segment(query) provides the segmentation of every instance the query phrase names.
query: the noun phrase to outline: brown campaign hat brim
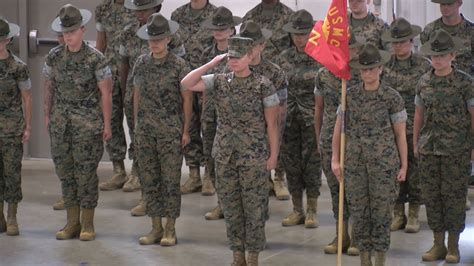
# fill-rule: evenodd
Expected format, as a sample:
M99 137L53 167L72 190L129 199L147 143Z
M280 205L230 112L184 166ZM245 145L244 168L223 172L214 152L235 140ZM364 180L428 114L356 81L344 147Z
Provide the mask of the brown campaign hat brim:
M168 19L168 23L170 30L162 34L158 35L150 35L147 31L147 24L146 24L139 28L139 29L136 34L140 38L144 40L156 40L163 39L172 35L177 32L179 28L179 24L176 22Z
M155 0L148 4L140 6L135 5L132 1L133 0L125 0L124 5L125 8L136 11L145 10L153 8L163 3L163 0Z
M201 26L204 28L211 30L223 30L229 28L234 27L242 23L242 18L237 16L233 16L233 23L226 25L222 25L218 26L213 24L212 21L212 17L209 18L202 22Z
M17 25L13 23L8 23L9 25L9 31L10 31L7 35L3 36L0 36L0 40L3 40L11 38L17 36L20 32L20 27Z
M262 37L260 39L254 40L254 44L262 43L269 39L272 35L272 31L264 28L261 29L262 35ZM239 35L240 37L240 34Z
M454 37L452 37L454 44L454 46L450 49L445 50L441 51L436 51L432 50L431 45L431 41L427 42L421 46L420 51L421 54L424 55L428 56L441 55L447 54L453 52L455 52L463 48L463 42L460 38Z
M61 26L61 22L59 16L54 19L51 25L51 29L55 32L60 33L72 31L77 29L87 24L90 20L92 15L90 11L85 9L79 9L80 13L82 17L82 22L69 27L65 27Z
M352 44L349 44L349 48L352 49L358 48L363 46L365 42L365 39L357 36L355 36L356 42Z
M398 38L393 38L391 35L391 33L390 29L387 29L382 33L381 38L383 41L388 42L400 42L412 39L413 38L421 33L422 29L420 26L415 25L411 25L412 33L412 34Z
M368 65L364 65L359 62L358 58L354 59L349 62L349 66L353 69L368 69L380 66L385 64L389 61L391 57L390 53L382 50L379 50L380 55L381 59L379 62Z
M293 27L293 23L291 22L290 22L286 24L281 28L286 32L291 33L302 34L306 34L311 32L314 26L313 24L310 28L304 29L297 29ZM314 22L313 23L314 25Z

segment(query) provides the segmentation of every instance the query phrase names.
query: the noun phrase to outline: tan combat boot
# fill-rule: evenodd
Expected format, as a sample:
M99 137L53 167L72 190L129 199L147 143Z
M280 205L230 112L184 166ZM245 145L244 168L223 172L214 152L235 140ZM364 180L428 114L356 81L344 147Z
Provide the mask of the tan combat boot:
M247 265L248 266L258 266L258 259L259 253L257 252L248 252Z
M80 210L79 206L74 206L66 209L67 215L67 223L65 227L56 233L56 239L59 240L65 240L74 238L78 237L81 231L80 216Z
M132 165L132 169L127 181L126 182L123 186L122 190L124 191L122 192L134 192L140 190L141 188L138 171L138 167L136 162L134 161Z
M157 243L159 243L163 237L164 231L162 226L161 217L152 217L152 230L146 235L139 238L139 243L142 245L149 245Z
M17 221L17 210L18 204L16 203L9 203L8 206L7 218L6 225L6 234L10 236L14 236L19 235L19 229Z
M375 253L375 266L384 266L385 264L386 257L386 253L385 252L377 251Z
M233 261L231 265L232 266L246 266L245 253L241 251L233 251Z
M189 177L187 181L181 186L181 194L188 194L200 191L202 186L200 175L200 168L197 166L190 166L189 169Z
M201 194L204 196L210 196L214 195L216 191L214 187L214 185L212 181L211 175L214 175L214 171L210 169L208 168L210 167L205 167L205 172L202 184L202 189Z
M405 232L408 233L415 233L419 232L420 228L419 219L418 221L420 206L419 204L415 204L409 203L409 208L407 224L406 223Z
M223 219L224 217L223 213L219 205L217 206L209 212L208 211L205 215L205 219L208 220L216 220Z
M355 242L354 231L354 227L352 226L350 233L350 244L348 249L347 250L347 255L352 256L359 256L359 250Z
M120 161L113 161L113 176L108 180L99 184L99 189L102 191L109 191L114 190L121 189L127 181L125 168L123 159Z
M142 190L141 198L138 203L138 205L131 209L131 215L133 216L137 216L137 217L141 216L145 216L147 212L146 205L146 203L144 199L143 192Z
M0 204L0 233L6 232L6 222L5 217L3 211L4 204L3 201Z
M319 226L319 222L316 216L317 216L317 198L308 198L307 201L307 210L304 224L305 228L316 228Z
M172 246L176 245L178 241L176 236L175 223L176 219L172 218L167 218L166 226L165 227L164 234L160 242L160 245L163 246Z
M396 231L405 228L407 221L407 217L406 219L405 212L404 203L396 203L394 209L394 215L390 228L391 231Z
M275 176L273 182L273 189L275 193L276 198L279 200L288 200L290 196L289 197L289 192L287 187L285 183L285 175L284 171L279 170L275 170Z
M81 219L82 228L80 234L80 240L83 241L91 241L95 239L96 234L94 228L94 222L93 224L94 218L94 213L95 209L83 209L81 210L82 214Z
M431 249L424 254L422 256L422 260L425 261L433 261L445 259L445 258L447 254L447 250L444 242L445 240L445 232L433 232L434 236L434 244Z
M53 204L53 210L64 210L65 208L64 198L62 196L58 201Z
M459 240L459 233L448 233L448 249L447 254L445 258L446 263L459 263L460 259L459 244L458 246Z
M372 266L371 256L370 252L366 251L361 251L359 257L360 255L361 266Z
M337 248L338 246L338 223L336 223L336 236L331 243L329 243L326 247L325 245L324 252L327 254L336 254L338 250ZM342 252L346 252L350 244L350 239L348 231L348 223L346 220L343 224L343 235L342 248Z
M305 222L305 214L303 210L303 206L302 194L294 194L296 195L292 195L293 208L293 212L286 217L282 220L282 225L285 226L293 226L297 225L302 224Z

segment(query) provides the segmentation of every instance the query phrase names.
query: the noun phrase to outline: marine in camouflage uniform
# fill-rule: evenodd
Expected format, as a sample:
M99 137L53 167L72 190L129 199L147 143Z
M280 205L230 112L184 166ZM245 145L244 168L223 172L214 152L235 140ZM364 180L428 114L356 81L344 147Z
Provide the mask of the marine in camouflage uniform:
M319 69L318 73L315 79L315 87L314 91L315 99L315 126L316 138L321 158L321 167L326 177L328 185L330 189L334 218L338 221L339 191L339 182L333 173L331 167L333 130L335 125L340 98L342 84L341 80L332 74L327 68L324 67ZM349 208L346 197L344 198L343 221L344 225L343 230L343 251L352 256L359 256L359 251L355 244L353 234L353 230L351 231L352 237L349 236L348 226L349 214ZM349 42L350 54L352 58L356 57L359 49L362 45L363 40L357 38L352 34ZM352 87L361 82L359 70L351 69L351 79L347 83L348 88ZM336 254L338 239L336 230L336 236L331 243L324 247L325 254Z
M398 194L398 181L404 181L407 168L407 148L405 126L407 117L403 99L397 91L380 83L379 75L382 71L382 67L390 58L390 53L383 51L379 51L373 44L367 44L362 47L357 59L351 60L350 65L351 69L361 69L361 78L364 82L350 88L347 93L347 107L345 117L345 129L346 137L345 150L344 183L346 194L353 223L355 242L360 251L361 265L372 265L370 256L375 250L375 265L384 265L386 252L389 248L390 242L390 226L392 218L391 210ZM340 133L342 121L342 112L339 108L333 136L333 146L332 167L337 178L341 178L339 164ZM370 83L365 80L365 74Z
M136 139L137 156L148 214L152 219L152 231L140 239L140 244L152 244L158 242L165 247L177 244L175 226L175 220L179 217L181 205L180 184L182 160L182 147L189 142L189 126L192 109L192 95L191 91L181 92L180 81L190 70L187 61L168 51L167 44L171 39L171 35L177 31L179 26L176 22L167 20L161 15L156 13L151 16L146 25L142 26L137 33L140 38L148 41L152 48L152 42L161 43L150 53L142 55L136 61L133 72L134 82L135 136ZM161 217L167 217L167 223L163 231L161 223Z
M249 252L247 265L258 265L258 253L264 249L265 243L265 206L268 199L268 191L260 189L267 184L268 171L276 166L278 151L278 132L277 121L279 100L274 87L268 79L252 71L248 67L240 72L232 72L221 74L212 74L200 77L220 62L226 56L218 56L210 62L192 72L182 81L182 85L188 89L212 91L216 107L218 127L212 151L212 155L216 162L217 188L218 195L223 207L230 247L234 254L234 265L245 265L245 250ZM229 67L235 62L243 65L251 60L249 53L253 40L249 38L239 37L231 37L229 41Z
M12 37L19 34L19 26L9 22L0 17L0 131L0 233L6 232L9 235L19 235L19 230L16 217L18 204L22 199L21 178L21 174L23 151L23 146L22 142L27 142L30 136L31 124L31 109L32 105L31 100L31 82L27 65L6 48ZM3 212L4 202L8 203L7 220L6 220Z
M126 155L127 147L123 123L124 116L123 109L123 93L120 86L118 69L120 64L119 47L120 49L120 36L123 29L128 25L136 21L135 15L131 11L123 6L123 0L103 0L95 9L96 28L98 33L97 44L97 49L104 53L108 64L111 69L113 80L112 105L112 116L111 120L112 134L112 139L106 143L106 149L113 164L113 176L108 180L99 184L100 190L110 190L121 189L127 180L124 164L124 160Z
M285 72L277 65L272 62L267 58L262 56L262 52L265 51L267 41L271 38L272 32L267 29L262 29L258 24L253 21L246 21L241 26L239 35L243 37L247 37L254 40L254 52L256 55L250 64L251 70L270 79L277 90L280 102L279 107L279 119L278 119L280 134L279 139L281 144L282 137L285 129L286 121L287 106L288 90L287 92L288 83ZM269 175L270 193L275 193L276 198L280 200L289 200L289 193L285 183L283 172L276 169L274 181ZM281 161L279 156L279 158L279 164Z
M122 89L125 93L124 98L124 108L129 130L131 142L129 146L129 156L134 162L132 166L132 171L128 181L124 186L124 191L135 191L140 190L140 179L139 170L134 155L134 138L133 105L133 78L132 71L134 64L139 56L150 52L147 41L139 38L136 34L139 28L145 24L147 19L155 12L158 12L161 8L162 0L125 0L124 6L128 9L133 10L137 16L145 14L146 17L141 17L144 21L138 20L125 28L120 38L120 45L119 52L121 60L120 69L120 81ZM185 52L182 40L178 33L175 33L168 46L173 53L179 56L184 56ZM146 207L143 198L143 190L142 193L142 198L136 207L132 208L131 212L132 216L142 216L146 214Z
M435 32L430 40L421 47L421 53L431 56L433 69L422 76L417 85L415 102L416 106L414 130L414 148L419 157L419 164L422 193L427 212L428 224L434 235L434 246L422 256L424 261L430 261L445 259L447 263L458 263L460 259L458 244L459 238L465 227L465 201L468 187L469 159L473 136L472 129L474 106L474 85L472 77L455 67L451 67L455 51L462 48L462 40L450 36L448 32L441 29ZM448 247L446 251L445 235L448 231Z
M386 23L380 18L376 16L368 10L368 5L366 1L361 2L356 0L357 1L349 1L349 6L351 9L351 13L348 14L349 25L352 29L353 34L357 37L366 40L366 42L371 43L378 47L380 49L386 50L390 50L390 45L386 42L381 41L381 35L388 27L387 23Z
M299 10L291 16L289 23L285 24L284 30L290 33L295 46L284 51L276 58L275 63L285 71L289 82L288 89L287 125L284 132L281 153L288 182L288 187L293 201L293 212L281 221L283 226L292 226L304 223L306 228L314 228L318 226L318 221L316 217L317 209L317 199L320 194L321 179L320 158L317 152L314 125L314 107L313 92L317 73L322 66L303 51L313 26L313 19L310 13L305 10ZM307 201L307 215L303 209L303 193L306 189Z
M295 12L278 0L276 0L276 4L268 4L263 1L246 13L243 19L243 23L251 20L258 24L262 28L268 29L272 31L272 35L268 41L267 39L267 45L262 55L266 58L274 58L280 54L280 53L289 48L290 44L290 38L287 32L286 32L281 28L289 21L290 16Z
M430 69L430 62L425 58L412 52L413 44L413 38L417 36L421 31L421 27L411 24L403 18L398 18L392 22L389 29L383 33L382 38L385 41L391 43L395 54L391 57L390 61L386 64L382 75L382 81L385 85L398 91L404 100L407 113L407 143L413 143L413 125L415 109L414 99L416 92L416 81ZM406 181L401 183L399 195L394 208L394 215L391 226L392 231L400 230L404 228L406 233L415 233L419 231L420 227L418 219L419 210L422 203L419 177L417 171L417 162L413 153L412 145L408 145L408 168ZM409 201L408 221L405 215L404 204Z
M84 35L84 26L91 17L91 13L87 10L77 8L69 4L62 7L58 15L51 25L54 32L64 32L66 44L52 49L46 58L43 73L45 77L45 100L44 107L51 143L51 151L57 174L61 182L68 221L66 226L55 235L57 239L69 239L75 237L80 233L80 239L88 241L95 238L93 219L98 197L98 183L97 168L103 153L103 139L108 140L111 136L110 120L111 108L112 75L103 54L83 42L77 43L68 43L66 34L72 34L78 39ZM83 213L79 224L79 207Z

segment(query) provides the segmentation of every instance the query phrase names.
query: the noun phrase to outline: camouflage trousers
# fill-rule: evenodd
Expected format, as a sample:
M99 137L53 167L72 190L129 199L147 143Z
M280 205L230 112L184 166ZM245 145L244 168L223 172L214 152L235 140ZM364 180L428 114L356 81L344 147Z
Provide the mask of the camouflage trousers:
M466 198L468 187L468 179L470 167L469 151L464 154L444 156L430 155L420 154L419 163L420 176L422 179L421 185L423 200L425 203L429 227L435 232L447 231L453 233L459 233L464 231L466 215L465 210Z
M134 129L135 125L134 123L133 102L133 88L127 86L125 93L123 106L128 127L130 139L130 143L128 149L129 157L130 161L135 159L135 140Z
M398 171L398 163L394 154L391 156L381 156L379 159L375 154L371 156L348 145L345 164L345 190L353 223L355 241L360 251L379 251L384 252L388 250L390 245L390 227L392 219L392 211L398 192L399 187L396 178Z
M317 152L315 138L314 125L306 125L304 121L301 118L297 117L292 120L291 124L287 125L283 137L283 142L281 150L281 154L283 161L284 167L286 171L289 191L291 195L302 194L305 189L308 198L316 198L320 196L321 178L320 158Z
M1 137L0 140L0 202L17 203L22 200L21 177L23 151L22 136L15 136L13 137Z
M142 188L147 208L147 212L150 217L161 217L176 218L180 216L181 201L180 186L182 159L182 151L181 147L180 136L173 140L168 139L164 140L152 135L138 134L136 136L137 160L140 171Z
M404 203L408 202L414 204L422 204L421 192L419 175L418 170L418 162L414 156L413 149L413 145L408 145L408 168L406 177L406 181L400 183L400 189L397 201L397 203ZM412 143L413 138L412 135L407 135L407 143Z
M201 121L202 137L203 149L202 158L208 168L210 165L213 169L214 161L212 155L212 149L217 128L217 121L216 112L214 108L205 105L203 107L203 111L201 115ZM207 104L206 100L203 104Z
M332 152L332 148L326 148L320 147L321 155L321 163L322 169L326 177L332 200L332 208L334 216L334 219L338 220L339 208L339 182L334 174L333 174L331 166ZM348 221L350 215L348 202L347 200L347 196L344 197L343 214L343 221Z
M184 153L185 160L187 166L192 167L200 167L203 163L203 141L201 137L201 102L199 98L201 96L197 93L193 93L193 111L191 119L191 122L189 130L191 140L189 144L185 146Z
M217 192L222 208L226 224L227 234L230 244L230 249L234 251L248 251L259 252L263 250L266 242L265 233L265 206L268 200L268 190L261 189L267 185L268 179L268 172L265 168L265 164L249 166L239 166L235 164L235 160L231 159L230 163L224 164L216 162L217 187Z
M50 134L51 144L51 152L57 175L61 182L62 192L65 203L65 207L67 208L79 205L82 208L91 209L97 207L98 197L98 183L97 168L103 154L104 148L103 140L101 135L84 137L75 135L72 131L71 127L68 127L63 135L58 135Z
M113 83L112 104L112 115L111 120L112 138L106 142L106 150L109 155L111 161L120 161L124 160L126 155L127 147L123 123L124 116L122 95L119 82L115 77Z

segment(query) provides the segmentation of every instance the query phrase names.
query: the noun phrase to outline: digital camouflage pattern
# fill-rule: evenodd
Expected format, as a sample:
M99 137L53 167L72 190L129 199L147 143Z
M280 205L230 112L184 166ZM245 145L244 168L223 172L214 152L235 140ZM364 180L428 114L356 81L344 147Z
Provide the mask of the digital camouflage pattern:
M366 40L367 43L371 43L379 49L384 50L390 50L390 44L382 41L381 36L382 34L388 27L387 23L380 18L369 12L367 16L361 26L355 23L354 19L350 13L348 15L349 21L349 25L352 29L352 33L357 37Z
M9 55L6 59L0 60L0 134L0 138L6 137L21 136L23 133L25 126L23 115L21 91L31 89L31 82L27 65L11 52L8 51Z
M133 117L133 101L132 103L133 95L133 68L136 61L140 55L149 53L150 52L147 40L140 39L136 34L136 33L141 26L136 20L136 22L127 26L122 33L120 39L120 44L119 53L123 63L127 62L129 68L126 85L124 103L124 108L125 114L129 127L129 131L131 142L129 148L129 156L132 160L134 157L134 145L133 140L134 140ZM178 33L178 32L172 35L171 41L168 47L172 52L179 56L184 56L185 52L182 39Z
M218 126L212 153L216 166L217 185L216 189L226 222L227 234L230 244L230 248L235 251L251 251L258 252L262 251L265 245L265 216L267 208L269 191L261 188L266 187L269 172L265 168L269 152L264 109L278 105L279 101L275 89L270 80L254 72L249 77L243 78L234 77L233 72L222 74L212 74L202 77L206 88L205 93L212 92L216 109Z
M418 153L426 155L444 155L448 156L462 154L471 150L472 136L470 132L471 122L468 108L474 105L474 92L473 79L467 74L461 71L455 69L452 73L445 77L438 77L431 70L422 76L417 85L416 94L416 105L424 107L424 118L418 142Z
M284 51L276 58L275 63L281 67L287 75L288 81L287 122L283 137L283 142L280 153L287 174L288 186L289 191L292 195L301 194L305 188L308 198L317 198L320 194L319 189L321 185L321 176L320 159L317 153L314 126L314 98L313 94L315 83L315 78L322 65L304 53L298 53L295 46Z
M258 24L261 28L265 28L272 31L272 36L266 42L266 47L262 55L266 58L274 58L280 54L283 51L289 48L290 44L290 38L288 33L282 30L282 28L285 24L289 22L290 15L295 12L279 1L278 2L274 9L270 11L265 10L262 3L259 4L245 14L242 23L244 23L249 20L251 20Z
M400 183L400 190L397 202L402 203L408 202L416 204L422 204L421 191L419 185L419 178L417 168L418 163L413 152L413 128L415 108L416 82L431 68L430 63L426 58L416 54L412 54L407 60L398 60L396 56L392 56L390 61L385 65L381 80L385 85L398 91L404 100L405 106L407 113L406 129L408 148L408 168L405 182Z
M449 155L450 156L443 155L421 154L419 160L420 177L424 180L420 184L422 191L423 198L426 209L428 225L432 231L437 232L461 233L465 229L466 210L465 210L468 187L468 179L470 172L470 155L469 151L463 154Z
M315 88L314 93L316 97L322 97L324 102L323 117L319 142L321 161L321 167L326 177L329 188L331 193L333 214L335 219L338 220L339 188L339 182L333 173L331 168L332 150L332 142L333 130L336 122L337 114L337 109L339 105L342 84L341 80L333 75L327 68L324 67L319 69L318 73L315 79ZM352 75L351 79L347 82L347 87L351 87L361 82L359 71L351 68ZM343 214L343 220L347 221L349 217L349 209L346 197L345 200Z
M361 82L357 85L350 88L347 93L346 132L346 151L344 172L346 196L349 203L350 213L353 220L354 236L357 245L360 251L387 251L390 244L390 229L393 205L398 195L398 185L396 178L400 165L399 155L393 130L393 123L406 122L406 113L403 99L398 92L382 84L377 91L365 91Z
M101 106L101 95L96 83L100 81L111 78L112 74L103 55L93 48L84 43L78 52L70 53L64 45L57 46L50 51L46 58L43 73L46 79L54 85L53 101L49 121L49 131L51 142L51 151L57 174L60 178L66 207L79 205L83 208L96 208L98 196L98 178L96 173L98 165L103 153L102 135L103 131L103 116Z
M193 10L190 3L181 6L171 13L171 20L178 22L180 26L178 31L179 33L185 41L184 46L186 50L186 56L184 57L191 65L192 69L199 68L202 64L197 63L193 58L199 59L204 49L212 44L214 40L212 35L212 31L202 28L201 23L211 16L217 8L212 4L208 2L204 8L200 10Z
M238 165L233 155L229 162L225 164L216 162L217 188L217 194L221 204L226 223L227 234L230 244L230 249L234 251L243 251L259 252L263 250L266 244L265 229L265 216L268 199L268 190L262 189L266 186L269 172L265 168L265 164L255 165Z
M12 136L10 137L0 137L0 203L6 202L9 203L18 203L22 200L21 177L23 150L22 136Z
M103 0L103 2L96 7L95 12L96 27L98 32L103 32L106 36L106 48L104 54L108 64L111 69L113 77L112 108L111 126L112 130L112 138L106 144L106 149L112 161L120 161L125 159L127 147L123 123L124 115L122 93L119 80L119 73L120 57L119 53L120 49L120 40L122 32L127 26L136 21L136 18L132 10L127 9L121 4L116 4L114 0Z
M186 61L169 52L164 59L154 59L151 53L139 56L133 71L135 89L139 90L140 97L135 132L136 140L137 156L148 215L152 217L166 217L175 218L179 217L181 204L180 185L182 159L181 140L184 117L180 82L190 70Z
M420 39L423 44L427 42L432 34L439 29L443 29L448 32L451 36L456 37L462 39L463 43L462 48L456 52L456 57L453 63L458 69L463 71L473 76L472 67L474 60L474 23L467 19L461 14L462 18L463 18L462 22L455 26L451 26L445 25L442 21L441 17L425 26L422 33L420 35Z

